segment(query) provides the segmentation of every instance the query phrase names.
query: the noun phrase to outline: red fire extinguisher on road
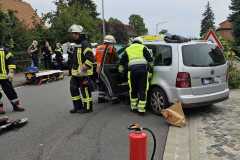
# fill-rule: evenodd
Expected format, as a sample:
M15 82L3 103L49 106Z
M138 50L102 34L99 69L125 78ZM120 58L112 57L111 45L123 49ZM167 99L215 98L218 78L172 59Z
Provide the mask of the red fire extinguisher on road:
M129 160L148 160L148 149L147 144L148 140L147 133L144 131L147 131L152 135L154 143L152 157L151 155L151 160L154 160L154 158L156 150L156 139L154 133L148 128L142 128L139 124L135 123L136 124L133 124L128 127L129 131L130 131L128 136L129 138Z

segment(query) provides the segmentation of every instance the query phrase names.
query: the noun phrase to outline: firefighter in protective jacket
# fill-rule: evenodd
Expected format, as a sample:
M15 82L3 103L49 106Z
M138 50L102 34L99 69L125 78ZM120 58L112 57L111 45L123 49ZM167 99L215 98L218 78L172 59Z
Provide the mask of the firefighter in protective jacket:
M89 43L87 42L86 37L86 36L83 31L83 27L79 25L73 24L69 29L69 31L75 44L72 57L72 76L70 82L70 90L72 98L74 108L69 112L72 113L85 113L92 112L93 108L92 107L93 103L92 96L91 91L92 93L91 77L93 74L93 70L94 56L91 48ZM80 97L80 93L79 88L81 91L81 95Z
M129 69L128 70L128 81L130 90L129 93L131 106L131 110L135 112L136 111L137 111L142 114L144 114L146 110L145 109L147 101L147 93L149 85L148 79L152 61L153 61L152 57L148 49L143 44L143 39L140 37L138 37L133 40L133 42L130 46L126 48L125 52L120 61L119 71L123 73L124 67Z
M103 44L99 45L96 49L96 53L95 57L97 65L97 69L96 70L98 74L99 81L98 86L99 94L98 99L98 103L103 103L108 101L107 98L107 88L103 81L102 77L100 76L101 74L101 69L103 64L104 58L105 60L104 64L112 64L116 62L117 62L118 58L117 52L115 46L114 48L114 44L116 44L116 40L115 40L114 36L110 35L106 35L104 38Z
M54 53L55 51L55 56L57 64L57 69L58 69L62 70L63 68L63 50L61 44L62 43L56 43L56 47Z
M3 92L4 92L10 101L13 107L13 111L20 112L24 111L25 109L20 106L20 103L17 94L14 89L12 83L12 81L14 77L14 71L16 68L16 66L13 61L13 55L9 50L5 48L0 46L0 84L2 87ZM3 97L1 91L0 94L0 114L4 114L5 112L3 105L3 100L2 102Z

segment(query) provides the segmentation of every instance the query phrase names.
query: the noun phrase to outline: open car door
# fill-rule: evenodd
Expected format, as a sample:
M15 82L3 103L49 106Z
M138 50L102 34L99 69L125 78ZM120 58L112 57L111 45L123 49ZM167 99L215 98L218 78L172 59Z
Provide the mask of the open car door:
M106 59L109 57L109 53L107 48L104 54L104 58L101 70L100 77L101 79L104 83L108 91L109 96L112 97L116 97L128 95L129 88L128 85L127 76L124 74L119 72L118 69L119 59L119 55L117 60L110 62Z

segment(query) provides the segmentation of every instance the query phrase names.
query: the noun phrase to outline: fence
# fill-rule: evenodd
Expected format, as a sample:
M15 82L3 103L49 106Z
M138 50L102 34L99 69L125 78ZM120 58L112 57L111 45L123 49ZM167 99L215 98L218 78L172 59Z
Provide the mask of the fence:
M25 68L31 65L31 58L26 52L22 51L20 52L15 52L14 54L15 62L17 66L17 72L21 72L24 71Z

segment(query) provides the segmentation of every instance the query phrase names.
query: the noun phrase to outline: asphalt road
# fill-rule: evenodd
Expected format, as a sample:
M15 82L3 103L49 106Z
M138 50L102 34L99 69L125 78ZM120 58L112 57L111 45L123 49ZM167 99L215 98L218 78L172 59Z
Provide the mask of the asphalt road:
M29 117L29 124L23 128L0 135L0 159L3 160L128 160L128 135L127 126L133 122L139 122L145 127L151 128L155 133L157 137L157 151L156 160L161 160L168 131L168 126L161 117L148 113L143 117L133 113L129 112L128 106L124 104L95 104L93 113L83 115L79 114L73 115L69 114L69 110L72 106L69 90L69 80L67 77L65 80L47 84L40 86L24 86L16 89L21 100L22 100L23 106L27 108L27 111L23 113L12 113L10 104L5 100L5 105L7 102L7 115L12 118ZM151 152L152 144L151 136L149 139L149 152Z

